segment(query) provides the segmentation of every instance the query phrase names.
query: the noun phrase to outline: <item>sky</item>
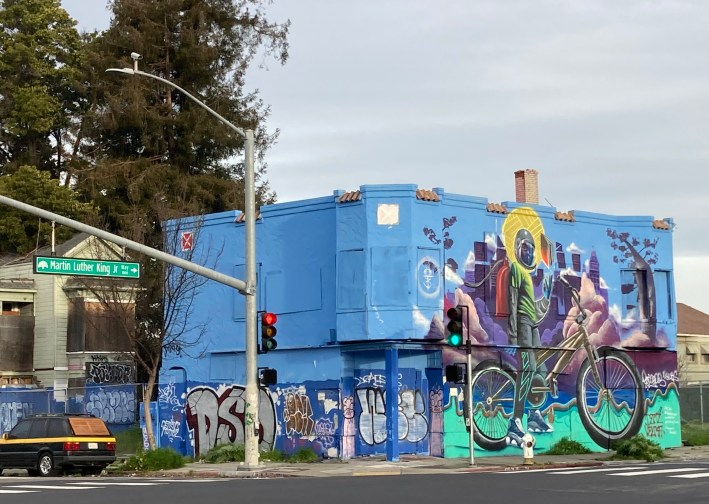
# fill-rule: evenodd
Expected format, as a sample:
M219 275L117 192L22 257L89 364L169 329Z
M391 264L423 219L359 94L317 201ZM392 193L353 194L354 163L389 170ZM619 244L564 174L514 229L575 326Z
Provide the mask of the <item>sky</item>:
M282 130L277 144L267 153L268 179L280 202L325 196L338 189L355 190L366 184L416 184L425 190L440 186L447 192L488 198L490 202L514 201L514 171L530 168L538 170L540 202L565 212L573 209L608 214L674 219L674 266L676 299L709 314L709 295L705 286L709 271L709 6L706 0L505 0L275 0L266 10L271 21L291 20L289 59L284 67L271 59L251 68L246 87L256 89L273 110L267 126ZM111 18L103 0L61 0L81 30L105 29Z

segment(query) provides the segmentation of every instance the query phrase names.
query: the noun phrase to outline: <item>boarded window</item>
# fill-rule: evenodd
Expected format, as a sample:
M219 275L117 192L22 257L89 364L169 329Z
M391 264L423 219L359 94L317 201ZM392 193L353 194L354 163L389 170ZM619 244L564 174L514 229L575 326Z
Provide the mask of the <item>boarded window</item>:
M70 417L69 422L73 431L76 436L110 436L111 434L104 422L98 418Z
M135 329L135 306L131 304L124 304L116 303L106 306L96 302L88 302L80 298L70 300L69 308L67 334L67 351L77 351L94 352L107 351L120 352L131 351L130 339Z

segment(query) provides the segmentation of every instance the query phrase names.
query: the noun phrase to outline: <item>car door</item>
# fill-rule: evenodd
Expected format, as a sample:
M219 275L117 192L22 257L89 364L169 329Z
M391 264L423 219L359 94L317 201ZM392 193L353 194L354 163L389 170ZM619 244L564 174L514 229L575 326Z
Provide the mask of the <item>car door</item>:
M14 468L19 466L20 458L19 454L24 450L22 445L28 436L32 421L27 419L19 422L8 434L8 439L4 440L0 440L0 465L5 468Z
M38 456L40 449L47 446L47 418L34 418L30 427L29 435L26 443L22 444L23 449L18 451L19 463L26 468L34 468L37 464L38 460Z

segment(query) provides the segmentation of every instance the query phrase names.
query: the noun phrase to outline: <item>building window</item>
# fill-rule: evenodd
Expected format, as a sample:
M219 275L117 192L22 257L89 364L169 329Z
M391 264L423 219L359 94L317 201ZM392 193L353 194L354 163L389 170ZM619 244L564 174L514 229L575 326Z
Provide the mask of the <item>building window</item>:
M686 356L687 362L693 363L696 362L696 354L694 353L687 353Z
M701 363L704 364L708 364L709 362L709 354L701 354Z
M672 309L674 304L672 301L671 276L671 272L667 270L655 270L653 275L656 297L656 320L659 322L667 322L673 320L674 315Z

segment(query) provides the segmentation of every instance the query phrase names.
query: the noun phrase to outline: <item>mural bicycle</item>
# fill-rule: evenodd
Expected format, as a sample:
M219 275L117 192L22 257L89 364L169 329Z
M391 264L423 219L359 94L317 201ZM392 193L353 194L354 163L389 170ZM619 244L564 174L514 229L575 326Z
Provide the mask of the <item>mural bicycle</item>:
M583 309L578 291L563 275L558 278L571 291L573 301L579 310L574 321L577 329L556 348L523 349L519 352L534 352L534 356L525 360L535 360L540 369L549 359L556 358L553 368L545 375L537 373L530 377L529 370L516 372L509 366L498 360L483 361L474 369L472 385L474 410L473 415L475 442L486 450L497 450L514 443L521 446L522 441L516 432L522 430L519 424L510 429L510 424L515 422L514 405L520 400L516 397L524 394L518 390L525 386L530 389L526 399L532 408L539 407L544 403L546 393L558 398L557 377L562 373L577 351L583 348L586 354L576 380L576 402L581 421L592 439L599 445L610 447L610 442L633 436L640 430L643 417L643 391L641 379L635 365L624 352L608 347L597 348L590 343L586 323L589 314Z

